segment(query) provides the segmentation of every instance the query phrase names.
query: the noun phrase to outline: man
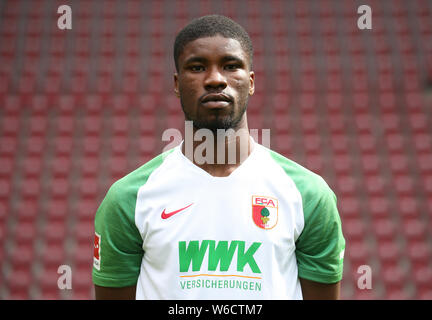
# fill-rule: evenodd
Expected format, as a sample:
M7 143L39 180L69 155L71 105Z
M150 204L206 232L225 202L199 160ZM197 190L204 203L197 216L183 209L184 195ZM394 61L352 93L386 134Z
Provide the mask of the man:
M253 141L248 132L246 107L249 96L254 93L254 74L251 70L253 54L251 41L245 30L232 20L222 16L212 15L195 19L178 34L174 46L176 72L174 76L174 91L180 99L186 120L192 122L194 134L202 132L215 134L213 141L199 142L187 137L179 146L165 152L113 184L99 208L95 220L95 252L93 276L96 299L338 299L343 266L344 240L334 194L322 178L297 164ZM235 150L235 161L229 161L229 153ZM203 142L207 147L196 152ZM235 134L226 134L226 130Z

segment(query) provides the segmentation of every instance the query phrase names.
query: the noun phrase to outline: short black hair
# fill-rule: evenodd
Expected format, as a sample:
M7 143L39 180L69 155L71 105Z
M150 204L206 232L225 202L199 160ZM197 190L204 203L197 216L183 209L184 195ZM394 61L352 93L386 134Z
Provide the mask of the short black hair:
M228 17L221 15L208 15L194 19L177 34L174 44L174 59L176 70L179 71L178 59L187 43L203 37L212 37L220 34L223 37L237 40L249 57L249 67L252 68L253 50L252 42L248 34L243 27Z

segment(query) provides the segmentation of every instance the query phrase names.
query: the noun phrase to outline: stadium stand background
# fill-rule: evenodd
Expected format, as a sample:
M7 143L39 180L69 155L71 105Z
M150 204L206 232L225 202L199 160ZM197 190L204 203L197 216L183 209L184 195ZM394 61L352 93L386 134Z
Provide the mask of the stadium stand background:
M0 1L0 299L92 299L94 294L91 278L94 214L111 183L155 156L169 143L160 139L166 128L184 128L183 117L179 103L173 92L172 45L176 32L191 19L205 14L218 13L228 15L243 25L253 38L255 53L256 92L249 104L249 128L271 129L271 147L323 176L336 193L347 243L342 294L342 299L432 299L432 2L427 0L355 1L292 1L288 0L254 1L126 1L122 0L82 1ZM357 7L367 3L372 9L372 30L358 30ZM72 30L59 30L57 8L64 3L72 7ZM59 265L69 265L72 270L72 290L58 290ZM373 273L371 290L357 288L360 265L369 265Z

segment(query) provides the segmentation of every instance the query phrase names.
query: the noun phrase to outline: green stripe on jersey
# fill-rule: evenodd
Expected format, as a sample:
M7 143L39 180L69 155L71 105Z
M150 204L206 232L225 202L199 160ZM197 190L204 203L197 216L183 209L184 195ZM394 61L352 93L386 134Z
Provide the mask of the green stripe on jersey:
M142 259L144 253L142 247L142 238L135 224L135 211L138 189L146 183L151 173L161 165L168 154L175 149L170 149L149 161L140 167L114 183L110 188L96 213L95 222L95 232L100 235L99 253L100 257L100 271L93 267L92 275L93 283L100 286L113 287L122 287L135 285L139 276Z
M294 182L301 195L302 199L304 219L304 227L302 232L296 242L296 256L297 260L299 277L310 280L323 283L334 283L342 280L343 268L343 252L345 248L345 240L343 236L340 217L337 208L337 200L335 195L323 178L309 170L279 154L274 151L268 149L272 157L277 163Z

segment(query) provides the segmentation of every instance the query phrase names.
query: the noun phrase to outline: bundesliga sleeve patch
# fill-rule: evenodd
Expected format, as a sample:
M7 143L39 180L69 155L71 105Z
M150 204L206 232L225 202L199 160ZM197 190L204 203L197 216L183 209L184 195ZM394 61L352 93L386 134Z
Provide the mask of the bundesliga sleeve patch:
M266 196L252 196L252 217L255 224L259 227L263 229L271 229L275 227L278 221L278 199Z
M100 250L101 236L97 233L95 231L94 246L94 261L93 265L99 272L100 270L100 261L101 263L100 254Z

